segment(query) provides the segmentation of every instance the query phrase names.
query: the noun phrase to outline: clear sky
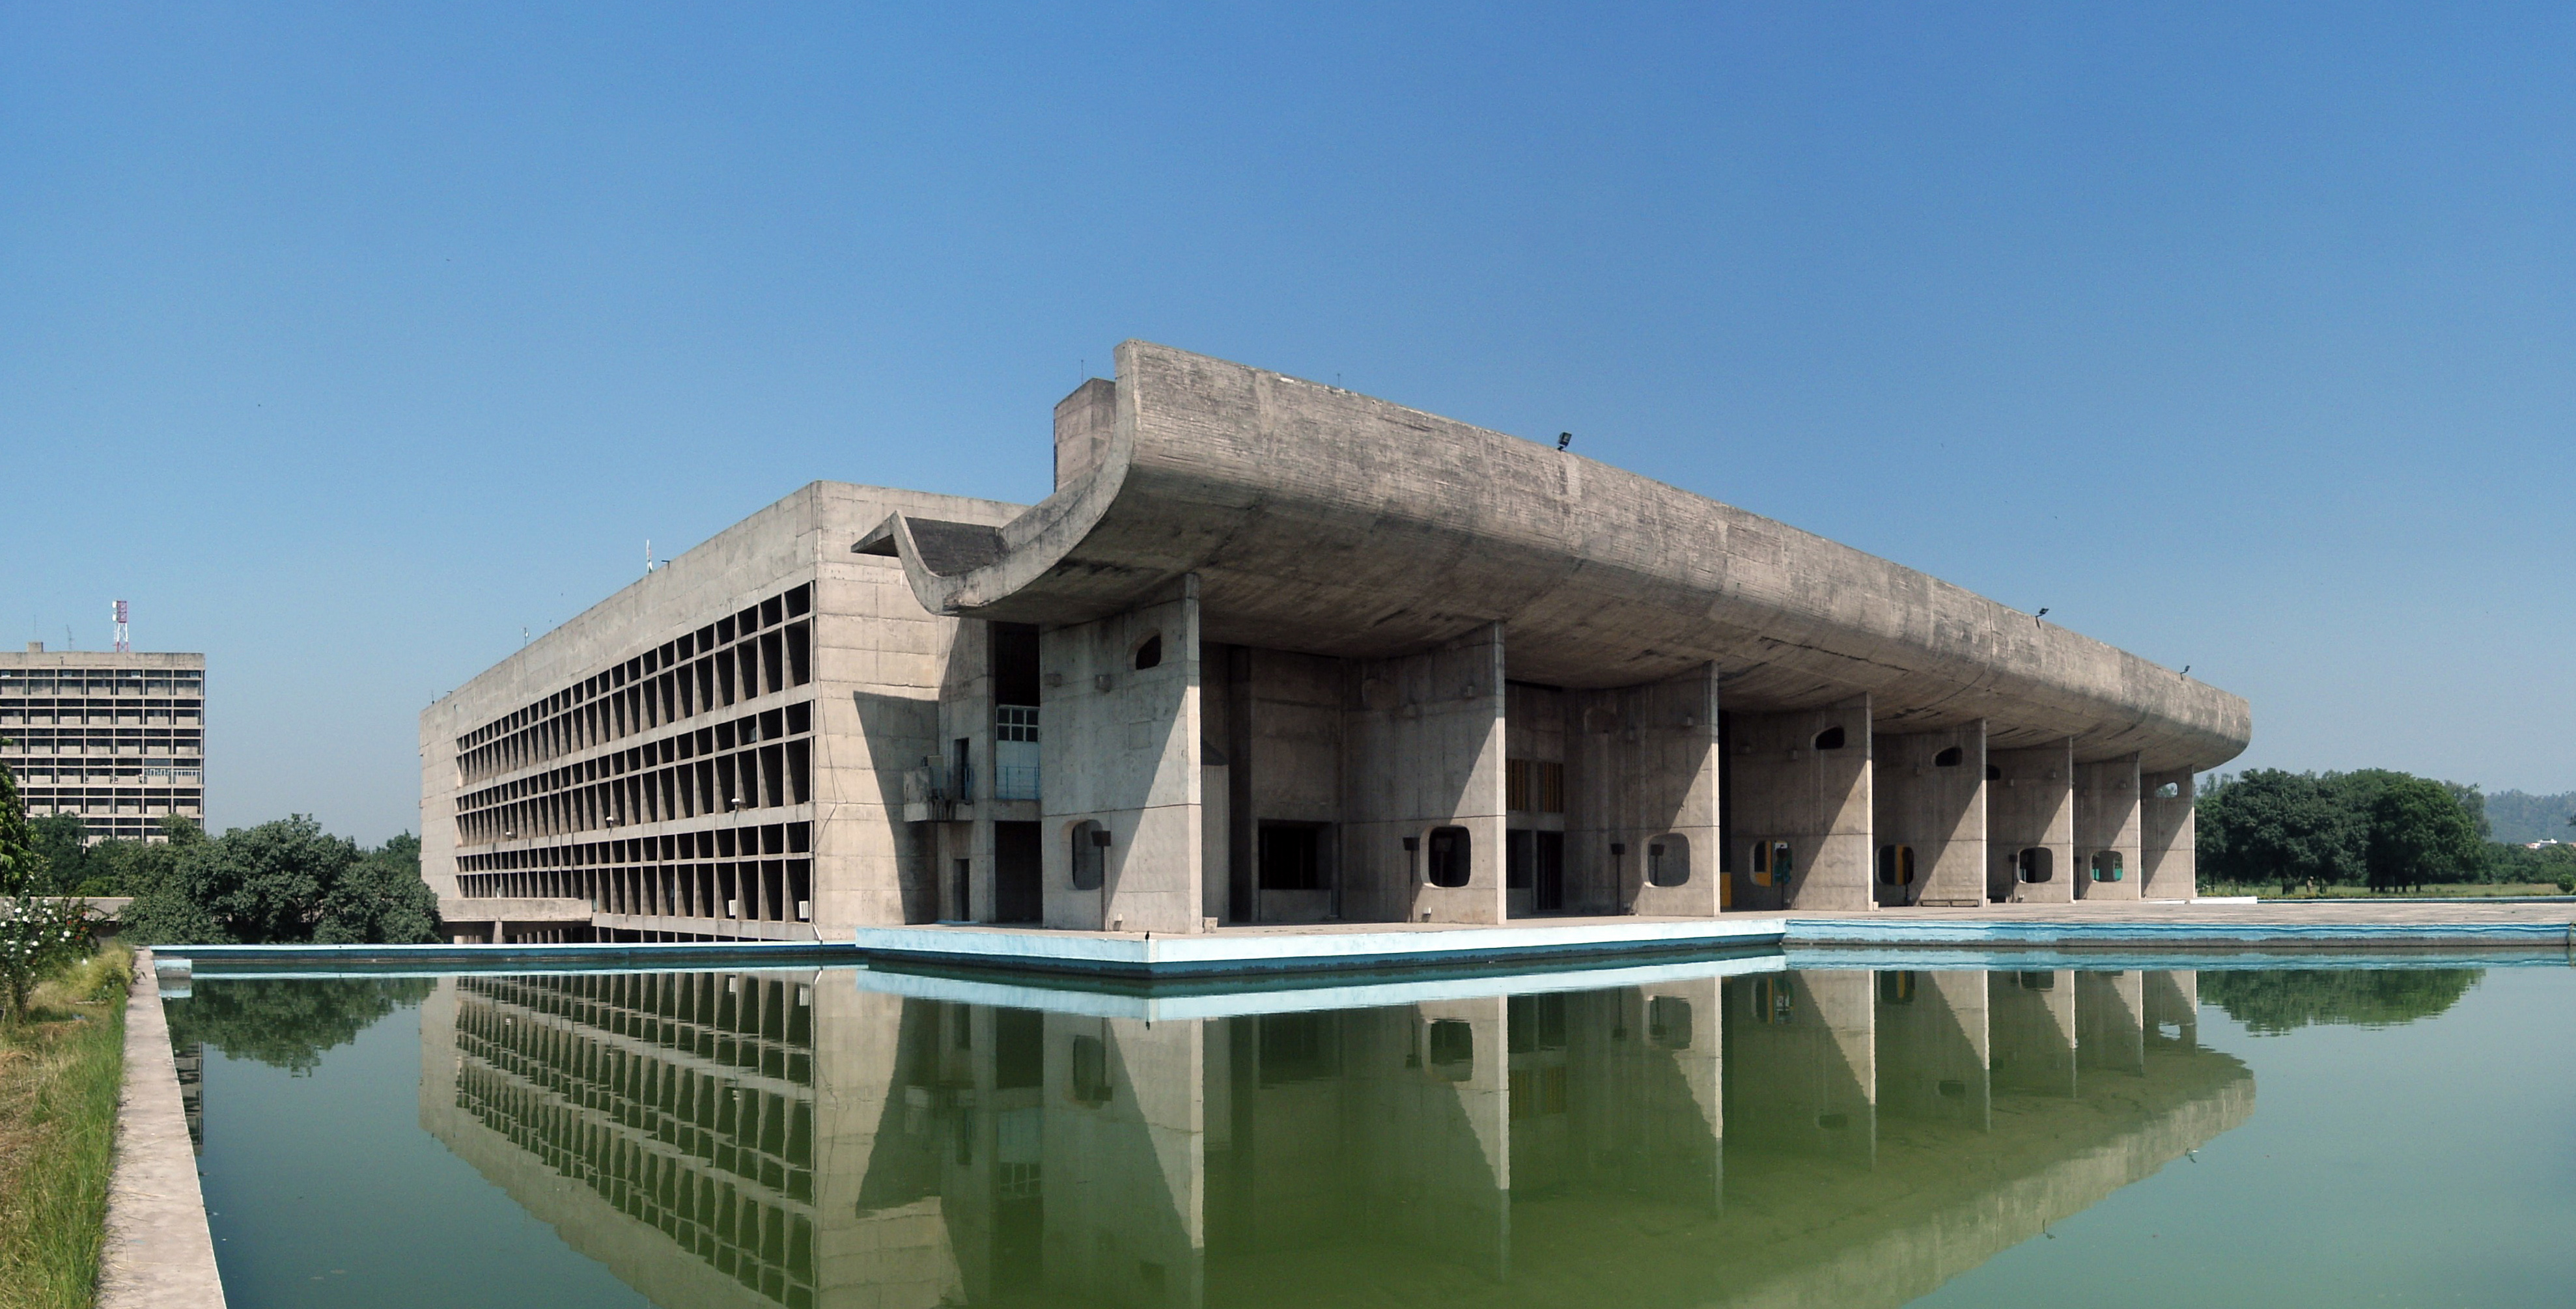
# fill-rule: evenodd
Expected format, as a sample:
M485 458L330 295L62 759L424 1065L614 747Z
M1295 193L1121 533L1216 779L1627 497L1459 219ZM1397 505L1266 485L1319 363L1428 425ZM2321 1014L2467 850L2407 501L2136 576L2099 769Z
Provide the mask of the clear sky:
M2257 739L2237 766L2397 767L2500 788L2576 789L2576 432L2576 8L2551 6L1331 6L662 6L0 3L0 463L8 485L0 633L100 649L111 598L132 600L139 648L206 651L211 664L210 819L219 828L301 811L368 841L417 824L417 711L641 571L646 539L667 556L817 477L1028 501L1048 489L1050 405L1132 336L1297 373L1535 439L1572 429L1579 451L1891 557L2250 697Z

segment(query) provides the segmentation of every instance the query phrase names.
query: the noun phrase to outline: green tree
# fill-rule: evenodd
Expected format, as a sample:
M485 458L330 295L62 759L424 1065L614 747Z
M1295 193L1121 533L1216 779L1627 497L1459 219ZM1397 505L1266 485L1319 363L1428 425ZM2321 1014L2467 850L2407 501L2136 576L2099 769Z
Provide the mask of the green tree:
M2342 880L2354 843L2351 817L2336 789L2312 775L2265 768L2222 780L2201 797L2197 805L2198 855L2203 865L2223 879L2240 883L2277 882L2285 895L2302 884L2324 884Z
M2198 990L2203 1003L2214 1003L2256 1035L2280 1035L2308 1025L2349 1025L2382 1028L2444 1013L2479 981L2483 969L2243 969L2201 971Z
M416 1006L435 985L426 978L240 979L201 978L188 999L168 1002L169 1024L174 1045L210 1044L232 1057L256 1061L300 1075L310 1074L328 1050L351 1042L368 1027L398 1009Z
M406 831L365 854L345 870L336 885L324 897L314 940L325 943L429 943L438 939L437 899L420 874L420 840Z
M2472 880L2487 866L2486 844L2472 816L2450 789L2440 782L2402 776L2379 785L2369 807L2365 859L2368 884L2375 891Z
M84 902L45 895L48 864L34 846L34 838L13 773L0 764L0 1003L6 1003L0 1018L15 1024L26 1012L30 991L47 975L93 949L94 916Z
M66 894L81 881L89 860L86 820L75 814L55 814L29 822L32 845L44 861L45 871L39 881L48 894Z
M373 851L361 852L352 840L326 834L311 817L300 815L213 837L174 840L164 853L136 864L135 900L126 913L127 932L144 943L291 943L422 942L436 939L436 897L420 879L417 839L406 834Z

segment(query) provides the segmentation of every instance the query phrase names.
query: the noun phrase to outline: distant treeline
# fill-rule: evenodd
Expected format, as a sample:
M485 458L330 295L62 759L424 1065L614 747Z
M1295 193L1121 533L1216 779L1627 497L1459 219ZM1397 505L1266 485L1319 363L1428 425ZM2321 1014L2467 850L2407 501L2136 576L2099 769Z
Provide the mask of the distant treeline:
M75 815L57 815L29 821L36 894L133 898L120 926L123 938L140 944L301 943L417 943L437 940L436 898L421 878L418 839L406 832L372 849L322 831L313 818L299 815L209 837L185 818L164 818L161 841L107 840L85 845L85 823Z
M2516 790L2508 790L2484 797L2484 814L2488 822L2490 838L2500 843L2523 844L2544 841L2576 841L2576 792L2536 795Z
M2528 851L2521 842L2491 840L2487 798L2476 788L2389 770L2317 773L2256 770L2206 781L2198 794L2196 851L2202 881L2279 885L2285 894L2300 886L2359 885L2385 891L2464 883L2557 883L2562 890L2576 889L2576 845Z

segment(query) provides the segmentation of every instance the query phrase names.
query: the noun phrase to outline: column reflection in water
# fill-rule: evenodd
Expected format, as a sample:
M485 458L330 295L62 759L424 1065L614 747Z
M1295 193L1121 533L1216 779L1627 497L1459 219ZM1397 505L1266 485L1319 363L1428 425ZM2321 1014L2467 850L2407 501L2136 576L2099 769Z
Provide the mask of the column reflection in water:
M1347 1299L1409 1303L1902 1303L2180 1155L2250 1113L2252 1084L2236 1061L2196 1046L2193 974L1830 969L1750 973L1740 961L1510 979L1414 984L1157 1000L851 972L614 974L445 980L424 1008L423 1126L571 1242L661 1306L1292 1305Z

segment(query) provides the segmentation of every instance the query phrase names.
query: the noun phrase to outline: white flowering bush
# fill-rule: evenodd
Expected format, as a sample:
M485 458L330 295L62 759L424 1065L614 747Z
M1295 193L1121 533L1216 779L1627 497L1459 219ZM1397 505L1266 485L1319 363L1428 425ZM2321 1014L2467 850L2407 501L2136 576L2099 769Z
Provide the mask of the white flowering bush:
M20 897L0 902L0 994L7 1000L6 1021L16 1022L25 1015L30 994L39 982L93 952L99 915L83 899L66 897Z

